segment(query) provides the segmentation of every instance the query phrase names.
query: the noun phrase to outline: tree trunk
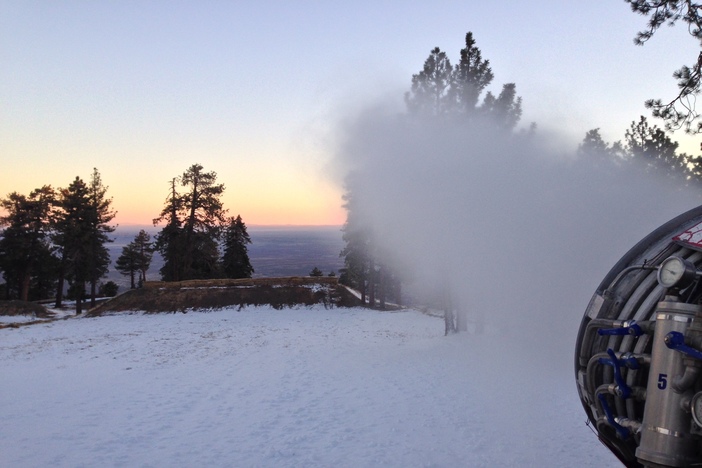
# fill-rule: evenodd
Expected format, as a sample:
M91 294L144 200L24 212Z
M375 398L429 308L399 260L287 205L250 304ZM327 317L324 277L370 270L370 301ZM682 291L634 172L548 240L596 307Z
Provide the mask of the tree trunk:
M447 308L444 310L445 332L445 336L451 334L456 333L455 315L453 310Z
M75 312L76 310L76 315L78 315L82 314L82 310L83 294L82 290L84 289L84 286L78 290L76 300L76 305Z
M90 307L92 308L96 306L96 299L97 283L97 279L93 278L92 280L91 278L91 298Z
M445 336L457 332L455 316L451 290L444 284L443 299L444 318L445 324Z
M375 287L375 269L374 262L375 261L371 260L368 275L368 283L369 293L368 304L370 308L375 307L376 292Z
M20 298L20 299L24 301L28 301L28 296L29 292L31 275L30 276L29 272L25 272L22 277L21 285Z
M386 306L385 275L385 270L381 267L379 274L379 289L378 294L379 292L380 309L385 311Z
M57 288L55 304L55 307L58 308L62 307L63 292L64 288L65 276L65 254L63 254L60 262Z

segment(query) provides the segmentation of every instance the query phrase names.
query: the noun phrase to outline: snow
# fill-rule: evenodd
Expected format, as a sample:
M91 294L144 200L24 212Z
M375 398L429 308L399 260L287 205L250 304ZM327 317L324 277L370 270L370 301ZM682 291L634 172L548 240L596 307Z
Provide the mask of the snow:
M359 309L324 309L320 307L276 310L262 307L172 314L145 315L140 313L73 319L0 330L0 466L114 466L361 467L384 466L396 467L621 466L587 427L572 375L521 352L492 330L481 336L466 334L443 337L443 320L411 310L390 313Z
M0 315L0 324L23 323L35 321L40 319L33 315L27 314L29 315L25 315L19 314L21 315Z

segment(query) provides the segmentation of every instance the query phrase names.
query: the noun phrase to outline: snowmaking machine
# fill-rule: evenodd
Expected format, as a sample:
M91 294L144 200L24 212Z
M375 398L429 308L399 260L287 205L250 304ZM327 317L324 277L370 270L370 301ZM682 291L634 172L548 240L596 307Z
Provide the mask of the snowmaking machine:
M602 281L587 306L578 334L575 352L575 373L578 392L589 421L600 440L628 467L677 467L702 466L702 205L673 219L649 234L620 259Z

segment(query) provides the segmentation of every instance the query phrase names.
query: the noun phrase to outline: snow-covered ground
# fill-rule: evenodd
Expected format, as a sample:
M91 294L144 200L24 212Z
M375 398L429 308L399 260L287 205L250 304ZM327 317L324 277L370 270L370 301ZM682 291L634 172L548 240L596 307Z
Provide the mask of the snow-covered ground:
M508 345L498 334L443 336L443 321L414 311L387 313L358 309L290 309L251 308L180 314L124 314L106 317L70 319L0 331L0 467L66 466L357 467L513 467L621 466L585 425L586 418L578 400L572 373L536 360Z

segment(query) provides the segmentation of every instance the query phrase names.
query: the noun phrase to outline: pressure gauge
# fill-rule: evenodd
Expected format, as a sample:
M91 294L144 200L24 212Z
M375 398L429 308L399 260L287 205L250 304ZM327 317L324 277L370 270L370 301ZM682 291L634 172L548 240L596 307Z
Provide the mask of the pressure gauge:
M674 287L683 288L691 284L696 275L696 268L692 263L678 256L671 256L662 262L659 268L657 277L659 284L666 288L670 288Z
M697 392L693 397L691 401L690 406L692 416L695 423L698 427L702 428L702 392Z

